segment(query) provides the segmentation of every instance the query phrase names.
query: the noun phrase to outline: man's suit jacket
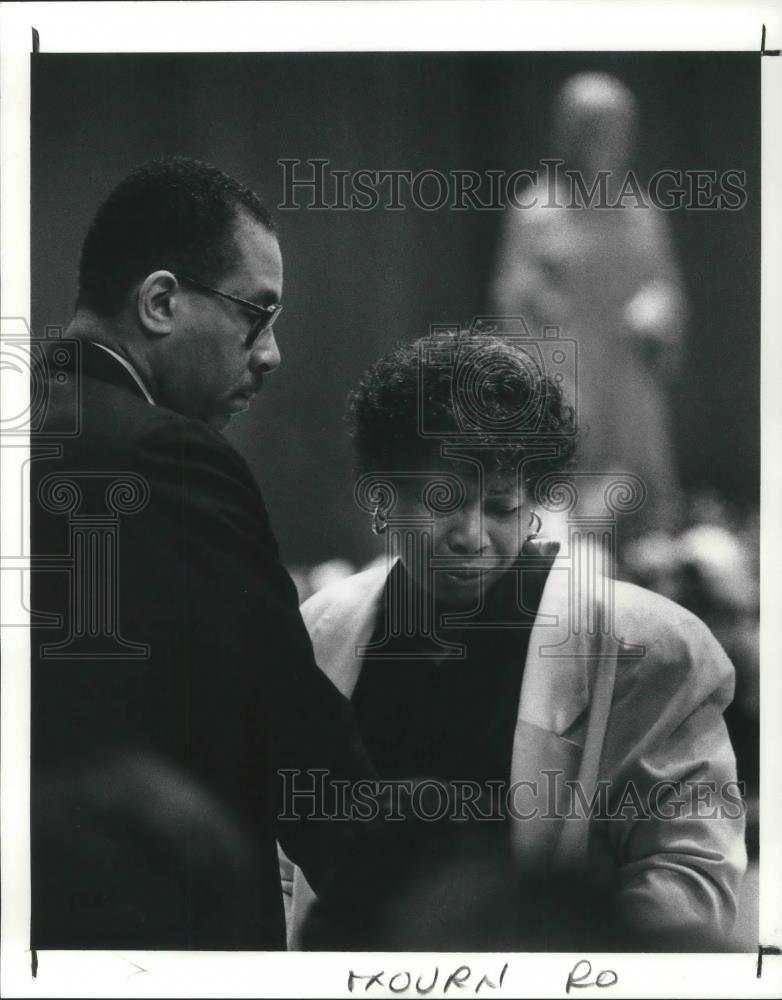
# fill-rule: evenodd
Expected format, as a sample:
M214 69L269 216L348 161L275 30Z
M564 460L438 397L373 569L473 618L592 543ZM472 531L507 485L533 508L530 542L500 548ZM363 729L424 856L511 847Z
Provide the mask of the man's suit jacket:
M347 779L373 775L351 725L350 706L318 669L298 608L296 588L282 567L261 494L243 458L208 425L148 403L129 372L96 345L82 342L83 365L62 386L52 381L46 388L49 411L32 447L44 449L32 462L31 485L34 627L32 637L32 946L36 948L273 949L285 947L283 910L276 859L277 835L317 883L351 845L344 826L312 837L296 822L278 830L275 819L281 807L276 768L326 768ZM80 411L80 432L69 436L74 405ZM282 707L295 703L296 712L283 716ZM44 457L52 444L60 456Z
M668 948L719 943L733 924L738 889L746 864L743 811L737 801L735 782L735 759L722 716L733 695L734 670L722 649L702 621L667 599L626 583L598 580L597 597L572 592L568 570L554 567L546 584L529 643L522 681L511 767L511 788L518 782L511 836L518 861L534 873L548 865L585 874L617 894L620 913L625 925ZM301 608L319 664L346 697L352 695L363 659L356 650L371 639L388 571L380 566L339 582L312 596ZM290 948L300 947L302 927L316 897L303 874L281 852L281 866ZM627 804L626 819L601 819L578 807L566 783L577 781L587 804L607 781L608 814ZM643 819L637 801L651 814ZM609 624L603 630L593 627L600 620ZM609 631L621 644L607 640ZM701 783L713 782L716 792Z

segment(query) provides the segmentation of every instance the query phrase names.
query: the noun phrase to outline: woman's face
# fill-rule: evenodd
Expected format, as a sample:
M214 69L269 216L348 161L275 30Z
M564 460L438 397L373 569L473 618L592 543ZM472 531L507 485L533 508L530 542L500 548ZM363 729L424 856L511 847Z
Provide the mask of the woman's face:
M448 461L422 475L411 476L409 485L401 489L394 513L406 522L419 543L413 552L403 549L401 556L408 572L426 591L433 592L438 603L477 606L482 592L486 593L515 562L528 529L530 506L517 476L499 476L471 463Z

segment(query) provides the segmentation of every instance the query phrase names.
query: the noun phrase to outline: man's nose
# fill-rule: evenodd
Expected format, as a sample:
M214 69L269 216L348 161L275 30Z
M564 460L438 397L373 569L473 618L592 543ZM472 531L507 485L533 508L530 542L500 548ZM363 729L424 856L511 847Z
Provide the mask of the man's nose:
M446 534L446 540L449 548L453 553L470 555L482 552L488 544L488 540L486 536L485 520L482 516L482 512L480 503L475 503L463 507L450 518Z
M278 367L281 361L281 355L272 328L262 334L252 349L250 357L250 368L254 373L265 374L272 372Z

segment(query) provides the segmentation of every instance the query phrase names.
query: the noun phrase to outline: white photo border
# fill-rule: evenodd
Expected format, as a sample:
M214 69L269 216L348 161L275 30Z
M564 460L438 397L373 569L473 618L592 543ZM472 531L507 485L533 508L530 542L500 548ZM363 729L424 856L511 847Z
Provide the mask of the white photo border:
M764 24L767 50L782 48L782 6L770 0L619 2L615 0L429 0L319 2L273 2L2 3L0 10L0 231L2 319L30 317L30 56L34 26L44 52L299 51L758 51ZM321 997L348 996L348 972L411 971L425 979L439 966L442 976L464 964L495 980L506 960L509 964L502 990L492 991L505 996L565 997L567 975L579 958L590 959L594 972L610 968L619 975L614 996L767 997L782 995L782 955L764 955L762 977L757 976L758 954L694 955L495 955L101 952L43 952L34 979L29 941L29 640L26 628L2 628L2 719L0 756L2 902L0 995L11 997ZM761 402L762 421L761 596L760 944L782 947L782 801L775 763L780 758L782 707L782 614L782 530L782 459L777 457L782 428L782 282L782 56L761 58L762 113ZM17 482L20 450L0 449L3 521L21 522L23 497ZM2 371L2 392L10 412L19 412L26 401L22 380ZM16 597L0 573L0 622ZM385 988L372 990L373 996L393 995Z

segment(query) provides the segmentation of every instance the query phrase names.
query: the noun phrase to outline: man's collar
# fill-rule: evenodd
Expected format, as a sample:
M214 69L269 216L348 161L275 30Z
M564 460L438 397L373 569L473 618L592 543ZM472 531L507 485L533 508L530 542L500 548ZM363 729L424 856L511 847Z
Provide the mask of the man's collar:
M105 345L91 340L90 344L100 349L112 357L125 368L139 388L147 402L151 405L156 405L154 400L134 366L129 361L113 350Z

